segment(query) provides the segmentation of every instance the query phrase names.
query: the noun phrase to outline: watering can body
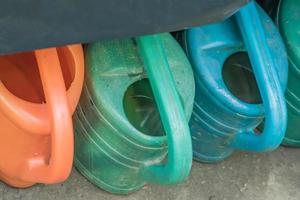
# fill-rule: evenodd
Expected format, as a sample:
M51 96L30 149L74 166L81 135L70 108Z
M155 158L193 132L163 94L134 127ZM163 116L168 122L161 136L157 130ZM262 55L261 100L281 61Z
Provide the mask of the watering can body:
M16 187L27 187L37 183L41 183L50 184L64 181L68 176L72 167L73 157L73 141L72 114L79 99L83 82L84 70L83 53L81 45L72 45L63 47L38 50L33 52L29 52L4 56L0 57L1 72L0 95L0 124L1 128L0 133L0 161L0 179L10 185Z
M277 20L280 31L286 46L289 62L289 76L287 88L286 93L286 98L288 110L288 122L286 134L283 143L285 145L291 146L300 147L300 134L299 130L300 114L300 89L299 85L300 81L300 37L299 33L300 27L300 8L299 1L289 0L281 1L278 11Z
M279 34L271 20L263 10L253 3L249 3L234 16L223 22L187 30L183 36L184 45L194 70L196 86L196 93L193 113L190 122L192 136L194 159L204 162L215 162L225 159L236 149L260 152L274 149L280 144L285 130L286 122L286 109L283 94L287 79L287 61L284 46ZM264 119L270 123L259 136L255 133L255 129ZM242 84L236 85L239 79L245 80ZM228 81L223 80L227 76ZM231 69L226 72L226 68ZM235 91L230 90L235 87Z
M192 150L189 132L188 123L192 110L194 95L194 81L191 67L180 46L169 33L156 36L145 36L146 42L149 38L149 43L135 42L140 39L115 40L95 43L88 46L86 53L86 82L78 108L74 116L76 137L75 162L77 169L92 182L103 189L112 193L125 194L138 190L148 182L164 184L170 184L185 180L190 170L192 157ZM165 158L169 148L167 164L161 163ZM158 108L153 104L156 98ZM156 48L158 43L163 48ZM166 60L162 63L157 63L161 60ZM177 136L181 139L171 139ZM154 57L161 54L163 57ZM149 66L154 66L150 71ZM178 109L182 111L176 113ZM175 82L171 81L174 77ZM165 127L165 133L162 127Z

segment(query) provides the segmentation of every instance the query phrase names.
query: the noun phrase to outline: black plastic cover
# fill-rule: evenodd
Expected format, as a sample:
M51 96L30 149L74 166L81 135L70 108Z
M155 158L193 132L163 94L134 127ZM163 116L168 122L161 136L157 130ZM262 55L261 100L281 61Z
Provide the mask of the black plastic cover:
M240 7L250 1L248 0L2 0L0 8L0 54L22 51L74 43L84 43L104 39L120 38L129 37L160 32L170 32L188 27L210 23L219 21L233 14Z

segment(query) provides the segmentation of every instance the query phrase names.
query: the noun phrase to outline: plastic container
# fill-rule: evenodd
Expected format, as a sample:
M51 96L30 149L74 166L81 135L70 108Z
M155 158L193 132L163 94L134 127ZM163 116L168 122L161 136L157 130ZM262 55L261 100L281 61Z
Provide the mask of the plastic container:
M286 107L284 95L287 80L288 66L285 48L279 33L272 21L262 9L252 2L239 10L234 16L223 22L206 26L190 29L185 34L184 39L187 52L194 70L196 82L196 91L194 108L190 123L193 143L194 159L205 162L215 162L226 159L235 149L258 152L270 151L278 147L283 139L286 128ZM257 133L256 127L264 121L264 128L262 133Z
M31 52L9 55L0 57L0 128L0 180L14 187L27 187L37 183L51 184L60 182L65 180L68 176L72 167L73 157L73 138L72 115L79 100L83 82L84 71L83 53L81 45L73 45L56 48L38 50Z
M192 111L195 88L192 69L182 49L170 34L161 34L133 39L105 41L92 44L87 47L86 56L86 82L78 108L74 116L76 137L75 164L78 170L90 181L106 191L121 194L127 194L142 188L146 183L167 184L174 184L185 180L189 174L192 162L192 149L188 121Z
M280 31L286 46L289 60L289 76L287 88L286 93L286 97L288 112L288 122L286 134L283 143L285 145L296 147L300 147L300 108L300 86L299 88L300 80L300 37L299 33L300 27L300 6L299 1L295 0L284 0L280 1L278 17L277 19Z

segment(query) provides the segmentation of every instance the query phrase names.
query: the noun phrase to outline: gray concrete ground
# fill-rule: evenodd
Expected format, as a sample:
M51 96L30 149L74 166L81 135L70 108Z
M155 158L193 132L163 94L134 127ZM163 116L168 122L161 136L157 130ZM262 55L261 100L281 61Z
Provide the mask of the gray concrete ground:
M218 164L201 164L194 162L193 168L190 178L187 182L176 186L166 187L150 185L146 186L141 190L133 194L126 196L111 195L97 188L87 181L74 169L70 178L63 184L49 186L41 185L37 185L31 188L23 190L13 189L4 184L0 184L0 200L16 199L29 200L35 199L44 200L56 199L63 200L81 200L85 199L92 200L103 200L110 199L114 200L118 199L131 200L139 199L146 200L150 199L161 200L175 199L200 200L300 200L300 149L281 148L274 152L262 154L253 154L237 152L231 157L225 161Z

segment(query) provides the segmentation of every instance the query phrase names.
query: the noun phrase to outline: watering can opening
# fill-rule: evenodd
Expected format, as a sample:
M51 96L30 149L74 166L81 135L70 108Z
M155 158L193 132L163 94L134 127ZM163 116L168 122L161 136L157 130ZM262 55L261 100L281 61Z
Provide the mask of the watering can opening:
M257 84L248 55L246 52L238 52L229 56L225 61L222 70L222 74L224 82L229 91L235 96L241 100L251 104L261 104L262 100L260 94Z
M239 99L246 102L250 104L261 104L262 102L261 96L258 87L253 71L251 63L247 52L243 51L244 52L238 52L234 53L227 58L224 63L222 70L222 74L224 82L229 91L235 96ZM263 132L264 128L264 120L254 129L254 133L259 135Z
M45 98L43 90L42 83L39 72L37 61L35 55L33 51L27 52L1 56L0 59L0 80L11 93L20 98L27 101L34 103L45 103ZM70 89L69 88L74 79L75 75L75 62L70 51L67 47L61 47L57 49L58 56L60 63L62 72L65 83L66 89Z
M133 83L128 87L124 95L123 100L123 105L125 114L129 122L138 130L142 133L149 136L157 137L166 135L163 126L159 111L154 96L153 91L150 84L149 79L145 78ZM182 99L180 96L181 103L183 106Z
M144 78L133 83L128 87L124 95L123 100L123 106L124 112L129 122L140 132L146 135L155 137L164 136L166 135L161 119L159 112L149 80L150 79ZM180 96L181 103L183 106L182 99Z
M128 87L126 91L123 99L123 103L124 111L129 122L137 129L142 133L151 136L164 136L165 134L161 120L152 89L150 83L148 79L144 79L137 81L132 84Z

